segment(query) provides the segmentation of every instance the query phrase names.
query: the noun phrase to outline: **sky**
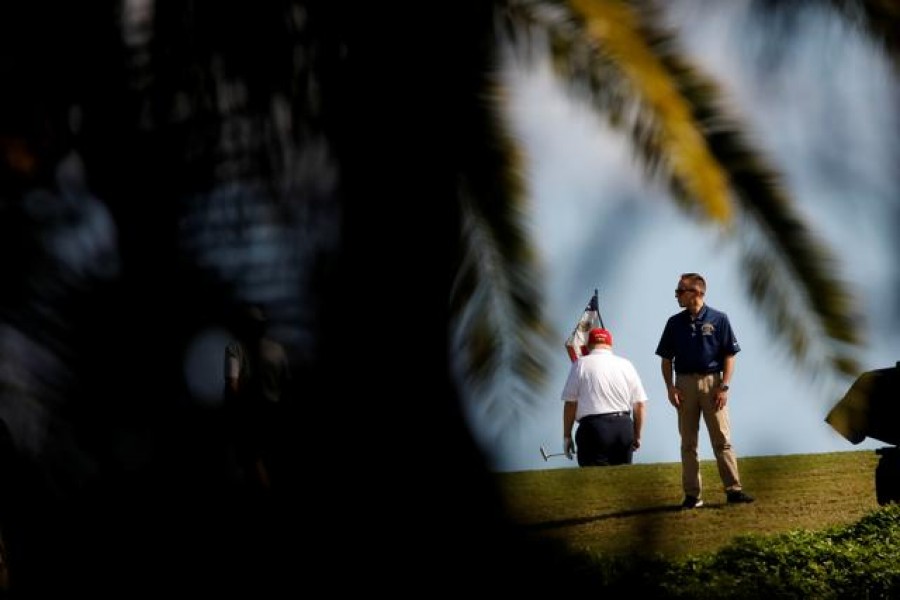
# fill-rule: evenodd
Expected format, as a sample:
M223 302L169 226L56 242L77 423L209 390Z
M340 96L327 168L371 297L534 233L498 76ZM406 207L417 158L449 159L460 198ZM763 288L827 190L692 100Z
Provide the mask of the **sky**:
M650 399L640 448L635 454L634 463L663 463L680 461L676 414L668 403L655 349L666 318L680 310L673 294L680 272L697 271L708 279L707 304L728 313L741 346L729 398L733 445L739 457L878 449L888 444L869 438L854 446L823 421L848 386L829 385L797 369L745 292L736 246L678 212L662 186L648 180L634 161L627 140L563 94L545 64L528 69L510 62L505 76L511 91L511 123L528 156L531 232L542 262L548 325L559 341L538 406L511 416L470 411L471 426L497 472L578 467L563 457L541 458L541 446L549 453L562 452L562 404L559 397L570 363L563 344L594 290L598 288L603 322L615 337L614 351L634 362ZM779 44L768 35L779 28L748 19L749 1L723 3L700 0L678 0L667 8L671 24L679 28L684 50L722 83L736 112L759 145L778 167L808 224L839 258L838 275L848 282L868 319L859 325L868 343L858 356L863 370L891 367L900 359L900 321L897 312L895 256L900 190L894 167L900 154L896 140L898 80L885 60L840 21L821 13L808 13L795 24L799 29ZM703 427L699 452L702 461L714 458Z

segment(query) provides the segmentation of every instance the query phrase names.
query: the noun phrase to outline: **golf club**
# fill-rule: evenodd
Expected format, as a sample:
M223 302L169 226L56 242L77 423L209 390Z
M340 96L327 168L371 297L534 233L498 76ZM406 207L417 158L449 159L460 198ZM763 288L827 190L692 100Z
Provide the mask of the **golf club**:
M546 462L550 457L559 456L565 456L565 453L554 453L548 454L545 450L543 446L540 446L540 451L541 455Z

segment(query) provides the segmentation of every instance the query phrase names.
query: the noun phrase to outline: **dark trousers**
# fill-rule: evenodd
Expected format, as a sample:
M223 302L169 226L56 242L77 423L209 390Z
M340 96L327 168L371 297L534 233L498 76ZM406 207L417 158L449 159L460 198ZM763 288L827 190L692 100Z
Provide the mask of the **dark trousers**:
M611 413L613 414L591 415L581 418L575 437L579 466L606 466L632 463L634 434L632 420L629 413Z

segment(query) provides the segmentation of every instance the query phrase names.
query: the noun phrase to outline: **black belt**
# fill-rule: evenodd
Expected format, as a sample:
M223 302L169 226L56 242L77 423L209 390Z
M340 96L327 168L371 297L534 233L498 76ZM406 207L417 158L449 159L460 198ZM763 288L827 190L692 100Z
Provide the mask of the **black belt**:
M582 422L597 418L609 418L626 417L630 416L630 412L614 412L586 415L579 420Z
M684 375L691 376L704 377L710 375L717 375L721 373L721 371L713 371L709 372L676 372L676 375Z

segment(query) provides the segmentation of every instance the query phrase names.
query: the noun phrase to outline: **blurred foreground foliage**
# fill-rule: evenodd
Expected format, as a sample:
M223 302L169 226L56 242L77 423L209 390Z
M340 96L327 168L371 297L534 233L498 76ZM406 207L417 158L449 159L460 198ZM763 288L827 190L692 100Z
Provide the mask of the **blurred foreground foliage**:
M851 525L834 527L815 532L799 530L771 536L741 535L717 552L675 560L638 556L583 554L577 565L570 565L574 573L591 578L597 591L626 592L645 597L678 599L761 598L867 598L896 598L900 592L900 563L897 559L896 545L900 537L900 505L892 504L880 508Z

